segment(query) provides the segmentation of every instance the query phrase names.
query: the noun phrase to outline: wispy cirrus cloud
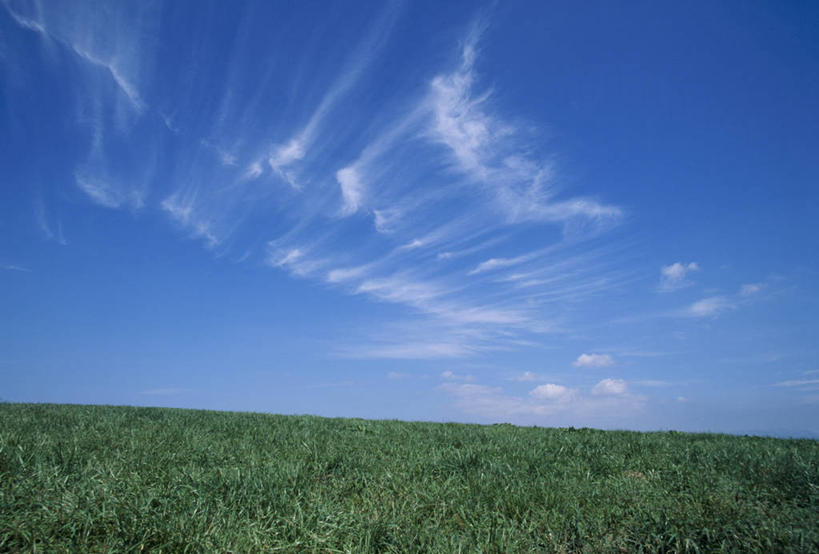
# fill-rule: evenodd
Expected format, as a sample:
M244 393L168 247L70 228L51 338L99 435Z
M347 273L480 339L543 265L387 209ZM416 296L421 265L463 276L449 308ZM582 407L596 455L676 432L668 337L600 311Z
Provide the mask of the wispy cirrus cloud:
M149 47L134 28L135 20L146 32L157 23L156 12L148 5L131 5L118 10L98 10L89 5L78 4L71 10L57 10L50 6L37 3L11 6L11 2L3 2L4 9L21 28L35 32L42 38L47 62L68 74L67 87L77 87L75 123L88 129L91 136L86 159L77 163L75 170L75 184L93 203L106 208L143 207L145 191L139 187L123 184L110 173L111 165L106 154L106 139L112 135L120 138L127 135L132 125L146 113L147 105L139 90L141 77L149 72ZM75 63L64 63L72 58Z
M462 48L460 65L454 72L439 75L433 79L427 104L432 116L427 136L449 149L457 168L482 187L509 222L542 221L564 222L577 218L584 218L600 224L614 223L622 217L623 211L619 207L602 204L593 199L581 198L557 201L553 178L554 170L549 162L534 159L524 154L514 126L491 114L487 107L492 91L475 93L477 47L483 28L479 23L473 29Z
M211 248L215 247L220 240L213 231L209 221L202 217L198 217L195 212L196 208L195 196L183 196L176 194L164 199L161 203L161 207L172 219L176 223L184 228L189 229L192 237L203 239L206 245Z
M524 255L513 258L491 258L482 262L469 272L470 275L474 275L502 268L514 266L525 262L532 259L533 255Z
M75 174L75 181L78 188L93 202L101 207L116 209L127 205L134 209L138 209L144 206L144 200L141 193L138 189L130 189L112 184L110 180L101 177L86 170L78 170Z
M772 386L787 390L787 394L796 396L801 404L819 404L819 378L814 377L819 374L819 370L802 371L798 378L781 381L773 384Z
M787 387L804 388L819 389L819 379L793 379L776 383L775 386L780 387Z
M23 272L27 273L32 271L30 268L24 266L13 264L0 264L0 270L9 271L19 272Z
M467 355L483 350L482 340L490 336L498 344L526 343L525 334L539 334L554 326L539 308L569 298L576 300L620 284L625 275L601 274L599 260L590 252L583 257L561 255L560 249L582 248L579 242L553 245L513 256L493 256L475 263L474 255L503 243L503 232L533 217L509 217L509 211L498 212L499 196L509 196L515 187L528 187L535 194L520 199L521 205L537 203L543 215L533 219L548 223L563 223L576 217L613 223L621 216L621 210L582 199L552 202L558 192L544 182L554 171L544 163L541 167L522 153L529 150L513 137L514 129L488 113L482 96L472 97L477 34L472 34L463 47L460 66L454 73L442 74L432 80L428 94L400 120L364 148L356 161L335 171L334 179L340 188L340 216L366 212L373 214L375 234L368 244L394 244L375 257L362 249L357 263L340 265L326 235L296 262L281 254L273 265L287 269L296 276L313 278L351 293L407 307L446 326L452 340L432 340L427 347L380 346L366 353L415 357L414 351ZM436 147L441 160L455 159L458 177L447 167L438 178L452 185L437 188L407 187L405 180L419 170L417 155L408 156L411 151ZM500 272L515 266L523 267L530 278L518 280ZM309 259L321 260L325 276L312 274ZM291 242L281 252L306 251L299 242ZM488 194L476 197L469 189L476 186ZM369 186L375 182L381 183L377 191ZM429 142L426 146L419 144L419 137ZM464 263L475 264L465 272ZM571 271L562 271L571 263Z
M457 50L453 66L430 69L411 95L386 99L358 118L348 117L346 108L356 103L355 92L385 52L403 7L397 1L384 6L351 50L329 74L305 77L304 105L276 96L291 112L270 108L264 97L277 94L277 65L263 71L242 62L255 56L254 33L270 33L253 18L255 7L248 7L232 51L225 54L224 79L212 83L198 74L167 75L168 87L157 84L152 33L158 19L150 7L116 10L109 29L91 32L105 23L104 15L81 15L82 28L75 34L68 17L47 7L42 19L20 13L18 24L57 41L82 69L81 80L92 93L80 101L81 122L90 135L87 155L74 166L74 185L87 201L106 208L158 212L182 235L195 240L218 255L259 263L345 294L399 307L398 320L414 328L411 337L376 333L333 350L343 356L419 359L465 357L492 350L532 346L559 327L555 313L565 313L561 303L577 303L623 284L632 278L617 269L615 250L599 243L593 251L583 244L622 220L623 209L590 198L572 197L556 186L557 167L532 139L501 115L494 93L482 85L478 68L481 25L476 25ZM258 92L242 97L250 82L258 85ZM543 226L555 227L555 233L543 234ZM152 144L148 152L133 145ZM518 244L535 244L522 251Z
M425 337L419 339L397 340L393 339L379 340L368 335L360 344L349 344L335 350L334 355L341 358L368 359L428 360L461 358L475 354L481 348L475 347L472 342L454 334L443 338L439 337Z
M374 58L383 48L402 9L401 2L395 0L387 3L367 34L352 53L337 79L323 97L303 128L289 139L275 146L268 159L270 168L296 189L301 188L296 173L292 168L295 163L304 159L325 120L341 99L352 90ZM355 192L347 191L352 195L361 194L360 185L353 185L355 173L342 174L348 177L347 183L350 188L355 188ZM355 200L345 197L345 203L349 202L347 209L352 209Z
M35 221L44 239L53 241L62 246L69 244L64 235L61 221L58 220L52 224L49 220L49 216L47 215L44 201L39 197L35 197L34 214Z

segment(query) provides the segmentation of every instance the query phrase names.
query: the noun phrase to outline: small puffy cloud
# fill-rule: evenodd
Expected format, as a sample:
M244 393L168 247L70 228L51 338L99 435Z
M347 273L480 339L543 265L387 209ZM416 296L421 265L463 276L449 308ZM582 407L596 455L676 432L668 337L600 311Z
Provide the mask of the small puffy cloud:
M613 365L614 362L611 356L606 354L587 354L583 353L572 363L576 367L605 367Z
M628 391L626 382L624 380L607 378L602 380L595 385L592 390L592 394L596 396L602 396L604 395L609 396L624 395Z
M740 295L745 296L749 296L753 295L757 293L764 287L764 283L752 283L748 284L743 284L740 288Z
M387 373L387 378L391 380L401 380L406 378L409 376L406 374L392 371Z
M679 289L687 286L691 284L687 277L689 273L700 270L700 268L696 262L684 263L680 262L676 262L670 265L661 267L661 276L659 290L662 292L667 292Z
M702 317L715 316L734 307L734 306L727 298L720 296L715 296L702 299L692 304L685 310L684 314L690 317Z
M575 391L564 386L553 384L545 384L534 388L528 393L532 398L538 400L546 400L550 401L567 400L573 396Z

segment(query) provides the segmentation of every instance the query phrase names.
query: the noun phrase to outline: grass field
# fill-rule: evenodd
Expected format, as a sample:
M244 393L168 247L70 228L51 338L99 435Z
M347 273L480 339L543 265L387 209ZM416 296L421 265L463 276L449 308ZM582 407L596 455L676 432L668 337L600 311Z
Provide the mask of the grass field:
M301 551L341 552L797 551L819 551L819 442L705 434L649 433L358 420L145 408L0 404L0 551L233 552Z

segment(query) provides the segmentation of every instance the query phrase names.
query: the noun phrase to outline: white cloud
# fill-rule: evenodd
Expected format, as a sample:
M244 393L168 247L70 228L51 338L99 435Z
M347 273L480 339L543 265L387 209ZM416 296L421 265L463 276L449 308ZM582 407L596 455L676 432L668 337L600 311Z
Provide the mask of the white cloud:
M247 58L248 28L242 26L220 83L208 85L208 105L217 108L203 115L190 110L202 103L179 101L204 83L205 75L185 75L172 97L153 86L142 60L154 60L150 46L157 43L150 12L120 19L109 30L96 21L100 34L83 29L88 13L71 18L87 40L70 44L84 77L90 77L81 97L82 124L94 127L93 150L77 176L77 190L99 205L113 207L140 206L143 198L158 204L167 220L230 261L242 252L258 254L261 241L276 237L267 247L265 263L299 277L312 278L327 288L395 303L410 310L377 310L381 313L400 313L418 332L410 341L400 332L346 352L355 357L412 359L457 358L492 349L519 348L540 342L538 335L554 328L549 314L563 312L558 302L575 301L612 286L611 273L590 262L565 272L559 255L546 261L513 249L491 251L488 246L548 240L549 233L511 224L533 221L618 220L622 210L585 198L560 198L553 164L540 152L525 123L518 128L494 110L492 94L480 89L476 68L477 32L464 43L459 66L428 82L415 106L387 101L372 107L372 118L348 118L357 95L360 77L384 45L401 6L394 1L342 64L337 64L337 78L319 73L306 62L296 69L302 79L286 92L299 100L282 106L277 74L229 61ZM134 190L134 181L123 176L142 161L137 144L156 133L161 148L159 169L143 181L159 188L152 195ZM526 263L535 278L510 284L489 271ZM336 216L340 196L344 215L372 213L376 231ZM292 185L306 184L300 193L270 186L274 171ZM121 103L130 120L123 126L114 114ZM349 151L375 136L352 162ZM58 221L52 213L48 236L57 236ZM27 27L45 33L41 24L26 20ZM115 7L103 15L133 12ZM318 101L298 113L310 98ZM466 280L468 271L483 277ZM41 20L50 26L56 15ZM294 128L280 127L295 120ZM195 66L207 59L191 59Z
M211 223L203 218L197 216L195 209L195 195L190 195L186 197L178 194L175 194L168 197L161 202L161 207L170 217L177 224L189 230L193 238L201 238L209 248L213 248L219 244L219 239L213 231Z
M501 388L476 384L450 383L441 384L438 389L454 397L456 406L463 411L495 419L507 418L513 415L524 413L531 413L535 403L528 403L523 399L504 395Z
M607 378L602 380L595 385L592 390L592 394L597 396L612 395L625 395L628 391L627 384L624 380Z
M139 94L135 85L131 83L117 64L113 61L102 60L90 52L72 43L71 46L77 54L92 64L98 66L107 70L113 80L117 85L121 91L128 99L134 109L138 112L142 112L145 108L145 104Z
M356 212L363 202L364 189L364 185L361 180L358 172L354 166L349 166L337 171L336 178L340 186L343 201L342 210L342 215L350 215Z
M407 374L398 372L391 371L387 373L387 379L394 380L402 380L408 377L408 375Z
M806 387L819 386L819 379L800 379L798 380L789 380L780 382L775 384L775 386L784 387Z
M658 380L640 380L634 381L632 383L640 386L651 387L669 387L675 385L676 383L668 381Z
M755 294L759 292L765 285L762 283L752 283L748 284L743 284L740 289L740 296L750 296Z
M397 2L391 2L386 6L363 39L353 51L351 55L340 71L339 76L324 95L303 129L285 143L276 146L268 160L270 167L295 188L300 188L293 174L285 169L306 156L324 120L340 99L346 95L356 84L364 72L384 45L399 14L400 8Z
M491 258L481 263L469 272L469 275L473 275L500 268L507 267L521 263L531 258L527 256L520 256L515 258Z
M330 283L339 283L362 277L367 274L369 268L368 264L364 266L341 268L330 270L327 274L326 281Z
M434 284L403 277L398 274L390 277L374 279L369 279L361 283L355 291L359 293L367 293L380 299L390 302L404 304L421 309L430 306L429 301L445 294L445 290Z
M272 169L279 170L283 167L289 165L295 161L303 158L305 154L304 141L301 137L292 138L287 144L277 146L269 157L268 161Z
M686 309L682 314L691 317L702 317L715 316L720 314L735 307L731 301L722 296L712 296L714 297L705 298L695 302Z
M668 292L682 288L691 285L691 281L687 279L687 275L692 272L699 271L701 267L695 262L684 263L682 262L676 262L670 265L661 267L661 276L659 288L660 292Z
M112 185L110 180L97 177L83 171L77 171L75 174L75 182L78 188L82 191L95 203L103 207L115 209L127 204L134 209L140 208L145 204L139 191L133 190L123 193L121 187Z
M306 252L299 248L278 249L269 244L268 251L267 264L271 266L286 269L293 275L300 277L307 277L312 276L326 264L326 260L314 259L307 256Z
M63 234L62 223L58 220L56 223L56 230L53 230L51 225L49 223L44 204L40 198L35 203L35 220L42 233L43 237L48 240L52 240L63 246L67 245L68 243Z
M521 374L513 378L513 380L521 382L534 382L540 380L540 377L536 374L530 371L526 371Z
M580 198L554 202L553 171L549 163L531 159L526 153L530 149L521 143L516 128L489 114L488 108L489 92L474 95L472 90L475 83L474 65L477 41L481 31L476 28L463 46L461 66L452 73L440 75L433 79L427 104L432 116L428 132L432 140L447 147L459 169L474 181L483 185L493 198L493 204L504 213L509 222L542 221L567 222L578 218L590 220L599 224L616 222L622 215L622 210L614 206L603 205L592 199Z
M574 396L575 391L564 386L553 384L544 384L532 389L529 393L529 395L536 400L555 401L565 401L570 399Z
M337 289L410 308L405 317L420 328L431 324L445 328L439 338L419 331L419 338L402 345L399 339L381 336L371 345L357 345L343 356L416 358L465 356L489 349L518 348L538 342L530 336L554 331L555 323L546 318L560 302L576 302L621 284L629 277L609 270L609 261L598 262L611 251L602 247L564 256L561 249L573 249L580 241L568 240L528 253L502 251L493 257L483 256L490 246L500 246L524 229L510 225L529 220L561 222L604 219L618 215L621 210L582 198L556 200L551 163L538 159L531 141L491 113L488 96L473 94L475 35L464 46L460 68L435 78L420 104L407 111L394 111L382 129L366 129L375 138L364 145L356 159L332 168L332 174L308 173L315 166L328 170L327 164L312 164L311 133L297 133L271 154L275 165L305 160L297 166L312 183L327 183L329 176L338 189L305 188L298 197L309 211L306 217L298 205L292 214L299 222L291 232L284 230L268 263L297 275L314 277L324 283L340 284ZM356 244L342 242L359 223L332 216L358 214L371 212L376 232L356 237ZM519 281L505 281L500 269L526 263L525 272L533 277ZM322 255L327 270L319 275L312 260ZM322 148L341 139L334 136L314 143ZM333 192L337 191L341 211L334 213ZM293 248L303 253L298 259L286 259ZM310 243L309 255L298 245ZM434 149L418 138L437 144ZM469 272L481 278L465 279Z
M625 391L606 394L582 395L579 391L558 385L550 384L535 388L525 397L506 394L502 388L470 383L447 382L436 387L453 398L455 407L463 412L494 421L508 421L525 424L573 425L588 424L599 426L609 426L617 418L626 416L640 410L646 401L644 397L627 394Z
M8 2L3 2L3 5L9 14L15 21L19 25L24 28L43 34L47 34L45 27L40 22L23 16L12 10Z
M403 341L387 344L366 344L337 350L336 355L343 358L362 359L389 359L418 360L460 358L474 354L475 350L468 344L457 341L448 342L440 341Z
M0 270L10 271L23 272L31 272L31 269L18 265L9 264L5 265L0 265Z
M121 205L122 201L110 186L106 183L100 180L92 179L76 174L76 183L79 188L90 197L90 199L99 205L110 208L117 208Z
M17 24L24 28L37 32L69 49L75 54L96 68L104 70L135 112L142 112L146 106L139 93L134 78L135 70L139 60L133 60L134 52L139 52L134 39L139 36L127 31L128 27L117 21L118 17L125 17L126 11L106 11L104 17L87 9L82 15L83 6L77 6L75 11L86 18L72 17L68 14L50 13L51 17L47 17L48 24L25 16L12 9L8 2L3 2L4 7Z
M401 215L401 211L393 208L394 209L381 209L373 210L374 220L374 226L378 232L386 234L394 232L398 221L400 220Z
M424 246L424 242L421 240L417 239L413 239L413 240L401 246L402 249L415 249Z
M614 361L610 355L606 354L587 354L583 353L572 363L576 367L605 367L613 365Z
M448 370L441 373L441 378L446 380L455 381L453 380L466 381L471 381L475 378L471 375L465 374L457 374L449 370Z
M251 164L247 167L243 176L246 179L255 179L262 175L263 171L262 164L258 161Z
M295 189L300 188L291 171L286 168L305 156L305 140L303 136L295 137L285 144L276 146L274 150L268 158L268 163L273 170L289 184ZM259 166L259 173L262 171Z

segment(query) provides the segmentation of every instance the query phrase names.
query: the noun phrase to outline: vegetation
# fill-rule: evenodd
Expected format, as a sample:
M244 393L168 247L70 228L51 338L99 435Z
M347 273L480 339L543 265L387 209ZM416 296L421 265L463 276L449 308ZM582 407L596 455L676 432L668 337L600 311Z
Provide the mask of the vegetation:
M146 408L0 404L0 551L177 552L181 551L262 552L276 551L345 552L796 551L819 551L819 443L814 441L667 432L649 433L381 421Z

